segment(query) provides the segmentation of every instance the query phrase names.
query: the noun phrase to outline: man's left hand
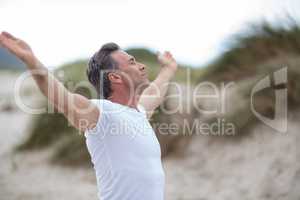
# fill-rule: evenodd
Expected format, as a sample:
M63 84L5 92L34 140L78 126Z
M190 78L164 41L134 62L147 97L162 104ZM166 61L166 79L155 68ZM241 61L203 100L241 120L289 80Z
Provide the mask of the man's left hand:
M176 61L175 60L170 52L167 51L162 54L160 53L157 54L158 61L162 67L167 67L169 69L173 70L174 72L176 71L178 66L177 65Z

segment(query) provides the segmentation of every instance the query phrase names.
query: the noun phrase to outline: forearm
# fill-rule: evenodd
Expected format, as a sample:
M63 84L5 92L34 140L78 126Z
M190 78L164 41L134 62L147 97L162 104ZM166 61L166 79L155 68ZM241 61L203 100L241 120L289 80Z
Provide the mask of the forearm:
M33 61L27 62L27 67L28 69L31 73L33 78L37 84L39 88L43 94L54 107L58 109L59 112L65 112L67 108L63 105L66 105L67 99L67 90L61 82L55 78L53 74L37 59L35 58L31 60Z
M166 94L170 80L172 79L175 74L175 70L165 67L163 67L160 71L160 72L156 78L151 84L149 89L149 93L155 95L157 95L158 98L163 98Z
M48 96L48 85L49 73L48 69L38 60L39 59L33 58L32 61L27 61L26 64L27 68L31 74L33 78L37 84L42 93L46 96Z
M155 109L162 103L167 92L169 83L172 78L174 75L176 70L171 69L166 67L163 67L158 75L154 81L146 88L141 96L140 102L145 108L148 112L148 117L150 117Z

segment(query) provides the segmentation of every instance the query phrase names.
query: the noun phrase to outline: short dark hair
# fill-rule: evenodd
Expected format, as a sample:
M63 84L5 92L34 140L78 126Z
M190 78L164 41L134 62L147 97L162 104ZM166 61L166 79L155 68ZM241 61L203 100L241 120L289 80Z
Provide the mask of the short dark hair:
M116 61L111 57L111 53L120 49L120 48L117 44L113 43L107 43L102 46L99 51L96 52L90 59L88 63L88 67L86 71L89 82L94 86L97 92L99 98L103 98L106 99L110 96L112 92L111 85L110 81L108 77L109 72L105 70L110 70L117 69L118 65ZM100 80L103 85L101 87L100 82ZM102 78L102 82L101 80L100 78ZM99 77L102 76L104 77Z

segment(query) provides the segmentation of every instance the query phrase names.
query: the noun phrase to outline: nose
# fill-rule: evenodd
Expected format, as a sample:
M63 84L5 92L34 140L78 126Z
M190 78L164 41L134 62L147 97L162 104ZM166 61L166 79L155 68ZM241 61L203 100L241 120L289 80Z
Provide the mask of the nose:
M146 70L146 66L144 64L140 63L140 69L141 71L145 71Z

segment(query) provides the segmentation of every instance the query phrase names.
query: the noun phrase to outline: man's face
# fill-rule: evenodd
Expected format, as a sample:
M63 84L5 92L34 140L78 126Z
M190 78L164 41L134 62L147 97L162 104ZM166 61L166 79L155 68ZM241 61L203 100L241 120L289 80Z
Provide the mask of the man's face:
M121 50L120 50L113 52L111 55L112 57L118 64L119 69L122 73L122 79L123 83L127 85L129 87L134 87L130 89L132 89L137 90L135 89L141 90L140 92L146 88L149 84L150 82L148 78L148 76L145 65L136 61L134 57Z

